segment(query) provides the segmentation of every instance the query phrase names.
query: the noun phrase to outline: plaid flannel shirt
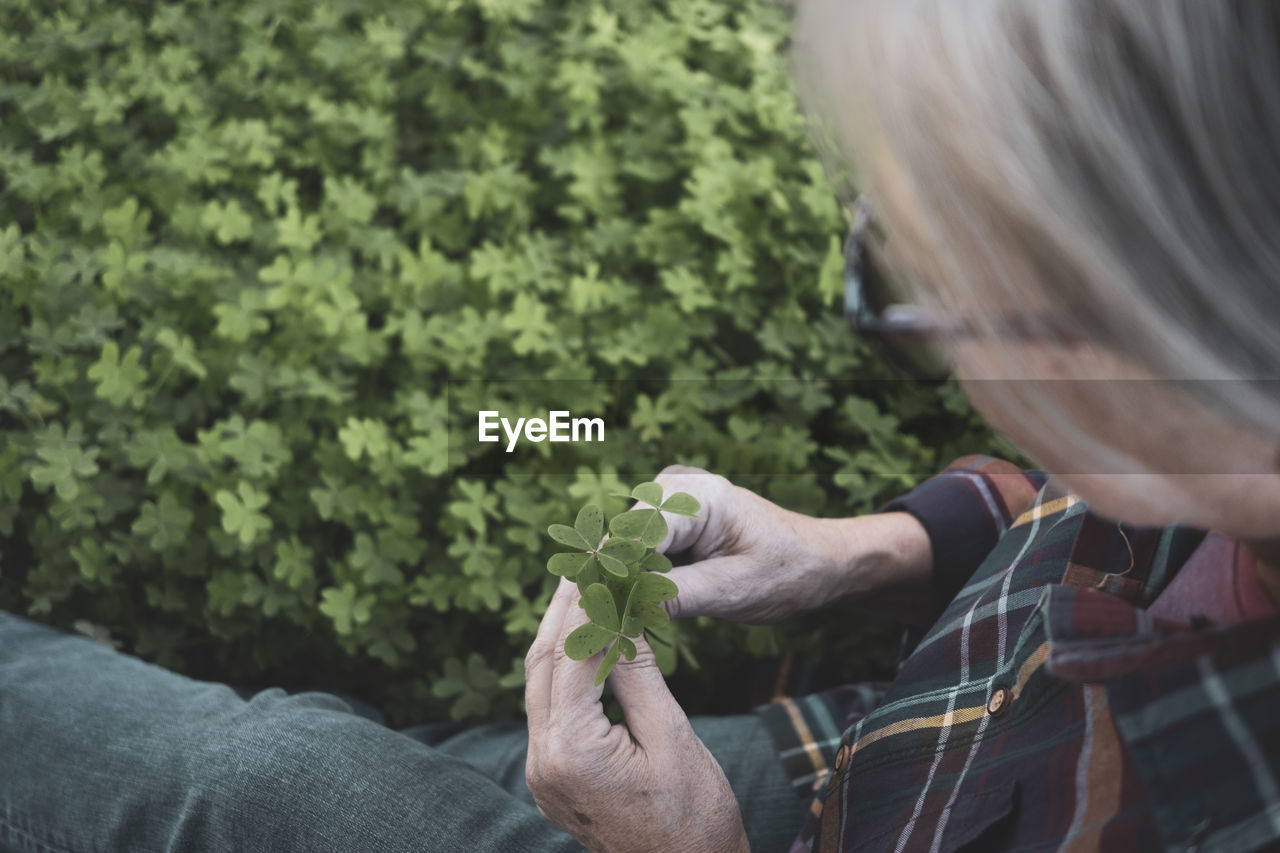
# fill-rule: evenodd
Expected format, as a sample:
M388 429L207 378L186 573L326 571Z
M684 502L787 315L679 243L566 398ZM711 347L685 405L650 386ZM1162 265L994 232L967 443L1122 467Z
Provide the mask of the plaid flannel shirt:
M851 686L760 707L797 791L812 803L806 827L792 851L1108 850L1240 851L1280 846L1280 617L1226 626L1173 624L1152 617L1145 611L1206 534L1183 527L1154 528L1112 523L1090 513L1079 499L1005 462L969 456L885 508L910 512L922 521L934 545L936 581L950 598L935 624L908 651L892 684Z

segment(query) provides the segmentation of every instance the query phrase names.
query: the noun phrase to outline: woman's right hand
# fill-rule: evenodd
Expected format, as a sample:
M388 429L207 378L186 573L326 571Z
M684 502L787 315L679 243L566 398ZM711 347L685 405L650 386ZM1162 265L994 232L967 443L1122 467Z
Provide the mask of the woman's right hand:
M912 622L915 610L933 606L929 576L932 558L928 538L918 521L903 512L838 519L819 519L789 511L719 475L688 466L668 466L655 479L667 495L680 490L694 496L702 506L696 518L666 514L670 533L658 549L669 556L684 554L692 562L673 568L668 576L679 586L679 596L666 604L671 617L712 616L754 624L768 624L815 610L842 598L895 599L907 607L897 607L897 615Z

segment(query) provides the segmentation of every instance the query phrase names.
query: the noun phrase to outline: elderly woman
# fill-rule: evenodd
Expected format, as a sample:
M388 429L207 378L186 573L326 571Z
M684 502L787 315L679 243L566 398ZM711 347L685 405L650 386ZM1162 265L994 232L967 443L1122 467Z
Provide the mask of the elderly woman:
M896 613L919 630L888 689L853 686L771 705L738 718L687 720L644 650L610 677L627 722L610 725L591 680L596 665L563 656L563 637L584 619L568 583L554 597L526 662L528 726L388 731L331 697L266 692L246 701L223 686L197 683L15 617L0 617L0 846L24 850L265 849L715 851L792 850L1257 849L1280 844L1280 389L1272 378L1280 359L1280 247L1280 8L1266 0L876 0L806 0L796 41L807 93L861 177L849 296L851 317L917 371L934 373L936 345L991 421L1055 476L1051 479L991 459L966 458L874 516L820 520L790 513L708 472L670 468L658 480L702 500L700 520L673 519L667 552L688 554L671 612L769 623L834 603Z
M1057 477L1047 483L992 460L964 460L875 517L826 522L792 515L722 480L671 469L660 479L701 498L707 520L677 522L671 549L689 549L699 562L676 570L678 613L763 621L804 613L841 595L930 624L883 695L847 690L764 709L792 782L816 794L797 850L1254 849L1280 844L1280 406L1280 159L1280 6L1255 0L1150 3L1121 0L906 0L868 3L810 0L803 5L798 49L808 89L872 199L859 201L852 316L924 371L927 340L945 341L953 369L990 421ZM553 653L566 632L582 620L566 587L552 604L528 661L529 782L543 811L594 850L747 850L747 840L727 783L650 667L632 663L614 677L629 725L610 727L594 706L590 667Z

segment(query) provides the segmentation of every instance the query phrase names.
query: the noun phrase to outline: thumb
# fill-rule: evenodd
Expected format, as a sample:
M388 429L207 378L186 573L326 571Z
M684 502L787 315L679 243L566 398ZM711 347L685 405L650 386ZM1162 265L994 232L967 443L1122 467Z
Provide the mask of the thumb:
M721 618L735 618L742 605L742 589L749 581L747 576L751 561L742 556L733 555L709 558L693 564L674 567L664 575L677 585L679 591L676 598L662 603L671 618L688 618L698 616L709 616Z
M671 693L659 669L653 652L642 636L636 639L637 655L633 661L620 659L609 677L609 684L623 711L629 731L639 746L647 751L663 750L678 742L692 730L687 717Z

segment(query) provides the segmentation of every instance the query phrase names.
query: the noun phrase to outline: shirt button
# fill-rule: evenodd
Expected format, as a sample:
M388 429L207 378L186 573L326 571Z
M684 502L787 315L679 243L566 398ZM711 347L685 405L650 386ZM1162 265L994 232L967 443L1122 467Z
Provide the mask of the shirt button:
M843 744L836 754L835 761L834 770L837 774L843 772L847 765L851 754L851 747L847 744Z
M992 716L998 716L1008 709L1011 700L1008 688L1000 687L993 692L987 704L987 712Z

